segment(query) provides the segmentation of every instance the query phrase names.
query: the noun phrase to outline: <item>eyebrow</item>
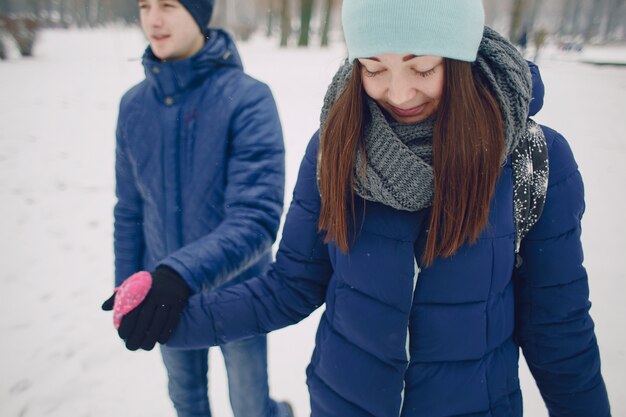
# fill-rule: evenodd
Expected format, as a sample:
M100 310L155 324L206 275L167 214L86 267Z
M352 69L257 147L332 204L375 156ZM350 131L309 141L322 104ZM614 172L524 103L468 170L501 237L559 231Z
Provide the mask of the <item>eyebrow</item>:
M407 55L402 58L402 61L405 62L417 57L419 56L417 55L410 54L412 55ZM366 58L361 58L363 59L372 60L378 62L381 60L375 57L368 57Z

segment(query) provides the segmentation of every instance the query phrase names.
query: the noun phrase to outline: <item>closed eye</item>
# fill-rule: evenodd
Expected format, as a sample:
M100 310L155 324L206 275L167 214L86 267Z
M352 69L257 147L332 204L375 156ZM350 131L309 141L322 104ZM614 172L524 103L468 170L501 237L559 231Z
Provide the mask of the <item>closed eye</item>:
M365 76L370 77L374 77L384 72L384 70L374 71L370 71L365 68L364 67L364 72Z
M435 73L435 67L434 67L429 70L425 71L418 71L417 69L413 69L413 70L415 73L417 75L423 78L429 77Z

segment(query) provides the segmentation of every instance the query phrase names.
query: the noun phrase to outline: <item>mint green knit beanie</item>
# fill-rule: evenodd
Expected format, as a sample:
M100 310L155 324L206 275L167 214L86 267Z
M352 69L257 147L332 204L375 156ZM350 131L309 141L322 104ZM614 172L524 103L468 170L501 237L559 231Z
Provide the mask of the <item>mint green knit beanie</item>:
M342 13L343 28L350 60L389 53L440 56L465 61L473 62L476 58L484 27L484 12L481 0L343 0Z

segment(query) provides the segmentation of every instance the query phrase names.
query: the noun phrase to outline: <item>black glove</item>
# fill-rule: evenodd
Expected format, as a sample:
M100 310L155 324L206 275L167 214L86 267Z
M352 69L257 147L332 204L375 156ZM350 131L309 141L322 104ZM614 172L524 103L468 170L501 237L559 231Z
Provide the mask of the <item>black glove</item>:
M101 309L105 311L112 311L114 307L115 293L114 291L113 295L102 304Z
M143 302L122 318L118 333L121 338L126 341L126 348L132 351L139 349L151 350L157 342L164 343L169 339L179 320L183 309L190 295L190 289L180 275L172 269L166 266L159 266L152 274L152 286ZM115 294L102 304L102 310L111 310L113 307Z

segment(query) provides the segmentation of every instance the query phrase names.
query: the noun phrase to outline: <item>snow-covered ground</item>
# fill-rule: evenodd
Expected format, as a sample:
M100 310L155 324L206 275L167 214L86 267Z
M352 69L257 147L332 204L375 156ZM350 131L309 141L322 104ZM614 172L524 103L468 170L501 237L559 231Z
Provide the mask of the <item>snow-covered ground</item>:
M10 49L11 60L0 62L0 231L0 336L0 417L86 416L162 417L175 415L166 393L166 377L158 352L127 352L113 330L110 314L101 313L99 305L112 292L112 231L114 132L118 101L125 90L143 77L139 59L146 43L138 29L113 28L90 31L43 31L33 59L21 59ZM537 119L567 136L577 157L586 185L587 210L583 225L587 267L590 277L592 309L603 360L603 371L612 402L613 416L626 416L626 337L623 322L626 317L626 200L623 183L626 179L626 68L591 66L545 54L539 62L546 85L545 107ZM240 46L246 70L272 87L281 115L286 139L289 200L299 162L310 135L315 131L324 91L344 55L343 47L279 50L273 41L258 39ZM299 324L271 334L269 360L272 395L292 401L299 417L308 416L309 408L304 371L312 350L314 333L320 312ZM210 379L214 416L230 417L224 371L218 349L212 349ZM522 364L521 371L527 417L546 417L546 412L529 373Z

